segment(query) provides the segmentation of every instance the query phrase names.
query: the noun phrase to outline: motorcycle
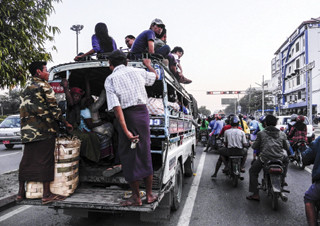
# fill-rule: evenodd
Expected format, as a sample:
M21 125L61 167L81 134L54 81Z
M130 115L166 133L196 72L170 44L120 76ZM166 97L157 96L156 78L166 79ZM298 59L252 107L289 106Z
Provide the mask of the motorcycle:
M204 130L201 130L200 133L200 140L203 146L205 147L207 145L208 139L208 131Z
M304 140L300 140L302 141L299 141L293 144L292 147L294 151L294 154L293 161L296 162L296 163L301 170L302 170L306 167L305 166L302 161L302 157L301 153L305 151L307 148L307 144Z
M233 187L237 187L239 178L241 180L245 179L242 177L241 176L241 162L243 157L241 156L229 156L228 161L228 166L229 170L227 173L228 177L232 179L232 183Z
M220 135L215 135L214 149L217 150L218 150L223 147L224 147L223 137L218 136Z
M272 208L273 210L277 210L278 206L278 202L279 196L283 202L286 202L288 199L286 195L283 193L290 193L290 191L286 190L283 188L282 179L284 171L284 166L281 160L272 160L274 161L269 161L264 165L263 170L263 177L261 182L261 186L259 186L259 189L266 191L268 196L271 196L272 200Z

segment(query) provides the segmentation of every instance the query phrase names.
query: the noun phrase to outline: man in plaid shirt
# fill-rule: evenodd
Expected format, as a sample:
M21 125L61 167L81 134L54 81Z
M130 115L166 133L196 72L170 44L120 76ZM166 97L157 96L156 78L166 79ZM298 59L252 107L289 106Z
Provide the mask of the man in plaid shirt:
M139 181L143 179L146 186L146 202L151 203L157 200L157 196L152 194L152 189L153 171L150 147L149 113L146 106L148 99L145 86L152 86L159 76L151 65L150 59L144 59L143 62L148 70L139 68L127 67L126 55L119 50L115 50L109 57L109 63L112 74L108 76L105 82L105 86L107 97L108 110L113 110L118 121L119 143L118 151L122 167L124 177L129 184L132 190L132 195L128 200L121 203L122 206L141 206L142 204L140 197L139 185Z

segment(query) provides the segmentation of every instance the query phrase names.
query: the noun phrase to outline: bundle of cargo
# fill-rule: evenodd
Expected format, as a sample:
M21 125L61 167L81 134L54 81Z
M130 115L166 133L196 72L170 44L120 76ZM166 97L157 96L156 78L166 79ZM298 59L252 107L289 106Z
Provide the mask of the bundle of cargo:
M81 142L77 137L69 138L64 137L56 139L56 144L54 153L55 157L55 165L54 180L50 184L50 188L51 192L57 194L65 196L69 196L74 192L77 187L79 179L78 170L79 166L79 162L80 148ZM26 197L30 199L42 198L43 190L43 186L42 182L28 182L26 188Z

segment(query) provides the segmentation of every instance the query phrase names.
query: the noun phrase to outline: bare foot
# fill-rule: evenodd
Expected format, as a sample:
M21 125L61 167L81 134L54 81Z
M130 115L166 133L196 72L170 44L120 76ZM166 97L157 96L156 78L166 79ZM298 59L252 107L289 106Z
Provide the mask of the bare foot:
M157 195L151 194L152 195L147 195L147 203L150 204L158 200L158 196Z
M140 198L136 198L132 196L129 198L129 199L120 203L121 206L142 206L142 203Z

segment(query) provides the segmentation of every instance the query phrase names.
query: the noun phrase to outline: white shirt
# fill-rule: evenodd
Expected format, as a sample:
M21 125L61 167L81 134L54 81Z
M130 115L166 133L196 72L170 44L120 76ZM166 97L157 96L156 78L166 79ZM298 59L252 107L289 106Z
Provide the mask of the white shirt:
M247 144L247 139L246 141L245 133L241 130L237 128L232 128L227 130L226 130L224 134L224 141L227 142L228 146L228 148L237 148L241 149L243 148L243 144Z
M112 74L107 77L104 84L106 91L108 110L112 110L114 107L119 106L123 109L133 106L143 104L147 104L147 100L148 100L146 91L144 86L149 86L153 85L156 79L156 74L152 72L149 72L144 69L129 67L123 65L119 65L114 69Z

